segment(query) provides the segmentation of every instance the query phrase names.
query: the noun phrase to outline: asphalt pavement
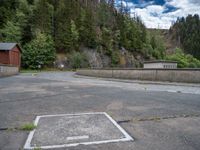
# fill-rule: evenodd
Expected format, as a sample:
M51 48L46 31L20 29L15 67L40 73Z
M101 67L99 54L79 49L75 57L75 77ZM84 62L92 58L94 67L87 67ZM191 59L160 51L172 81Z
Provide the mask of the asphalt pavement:
M111 116L130 136L134 138L134 141L121 142L87 145L81 145L73 147L61 148L69 150L200 150L200 85L183 84L178 85L168 84L160 84L125 81L112 81L104 79L80 77L76 77L73 72L42 72L36 74L28 73L20 74L16 76L0 78L0 150L18 150L22 149L28 136L29 131L13 130L13 128L18 128L28 123L31 123L35 120L36 116L43 115L70 114L82 113L105 112Z

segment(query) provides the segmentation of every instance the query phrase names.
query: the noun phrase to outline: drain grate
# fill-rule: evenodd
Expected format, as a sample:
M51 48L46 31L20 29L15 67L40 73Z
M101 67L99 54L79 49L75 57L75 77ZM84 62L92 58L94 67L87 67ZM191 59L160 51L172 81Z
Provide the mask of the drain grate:
M115 121L105 112L98 112L94 113L70 114L51 115L37 116L34 124L38 127L35 130L31 131L25 144L24 149L33 149L39 147L43 149L60 148L68 147L77 146L81 144L85 145L98 144L114 142L127 141L133 141L133 138Z

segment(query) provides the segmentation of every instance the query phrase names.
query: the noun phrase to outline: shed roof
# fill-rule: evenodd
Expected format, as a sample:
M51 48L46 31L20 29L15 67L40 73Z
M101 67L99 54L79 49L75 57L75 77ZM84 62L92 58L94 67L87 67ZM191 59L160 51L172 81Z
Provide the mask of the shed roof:
M150 61L144 61L144 64L151 63L177 63L177 61L173 61L165 60L154 60Z
M8 50L6 51L12 50L16 45L18 47L21 52L21 49L17 43L0 43L0 51L3 50L1 51L5 51Z

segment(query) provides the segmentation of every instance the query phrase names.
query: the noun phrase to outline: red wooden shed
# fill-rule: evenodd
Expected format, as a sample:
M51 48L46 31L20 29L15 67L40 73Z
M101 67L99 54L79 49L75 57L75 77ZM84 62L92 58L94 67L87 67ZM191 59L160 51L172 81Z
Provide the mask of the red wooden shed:
M0 64L4 64L20 67L21 63L21 49L17 43L0 43Z

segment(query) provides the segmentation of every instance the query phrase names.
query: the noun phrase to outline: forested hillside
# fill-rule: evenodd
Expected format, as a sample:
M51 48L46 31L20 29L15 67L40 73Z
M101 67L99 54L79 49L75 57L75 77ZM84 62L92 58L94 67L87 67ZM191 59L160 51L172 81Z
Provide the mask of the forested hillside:
M183 48L186 53L190 54L199 59L200 59L200 19L198 15L197 14L193 16L192 15L188 15L186 18L182 17L183 18L178 18L174 25L170 28L169 32L171 35L173 40L174 40Z
M117 8L113 0L31 0L0 0L0 42L19 42L23 50L22 58L22 64L24 68L31 68L36 69L39 65L43 67L53 66L62 64L66 67L71 67L75 68L84 67L140 67L143 60L156 59L165 59L165 48L163 39L157 32L149 32L141 21L139 17L131 18L128 11L122 5ZM193 50L197 46L193 46L189 51ZM176 25L170 30L172 32ZM195 55L198 55L195 51Z
M38 65L47 66L52 64L56 57L56 52L66 54L67 60L71 65L73 67L88 67L91 65L83 52L85 48L91 49L97 52L102 60L103 61L109 60L107 66L116 66L120 65L120 61L124 65L126 65L125 58L120 58L120 52L123 51L127 52L129 56L134 57L133 53L142 54L139 56L150 58L154 53L149 51L150 43L147 37L147 34L145 26L139 18L130 18L129 16L122 7L117 10L114 5L114 0L109 0L108 2L96 0L1 0L0 13L0 40L4 42L16 42L20 43L23 50L23 67L37 68ZM131 62L130 66L140 61L134 58L135 62ZM159 53L154 55L160 55Z
M165 42L169 45L171 45L170 48L172 50L176 48L172 55L166 55L167 59L179 61L179 67L184 68L184 67L189 68L199 68L200 66L200 19L198 15L197 14L195 15L188 15L185 19L184 17L180 18L178 18L176 22L172 25L165 37Z

